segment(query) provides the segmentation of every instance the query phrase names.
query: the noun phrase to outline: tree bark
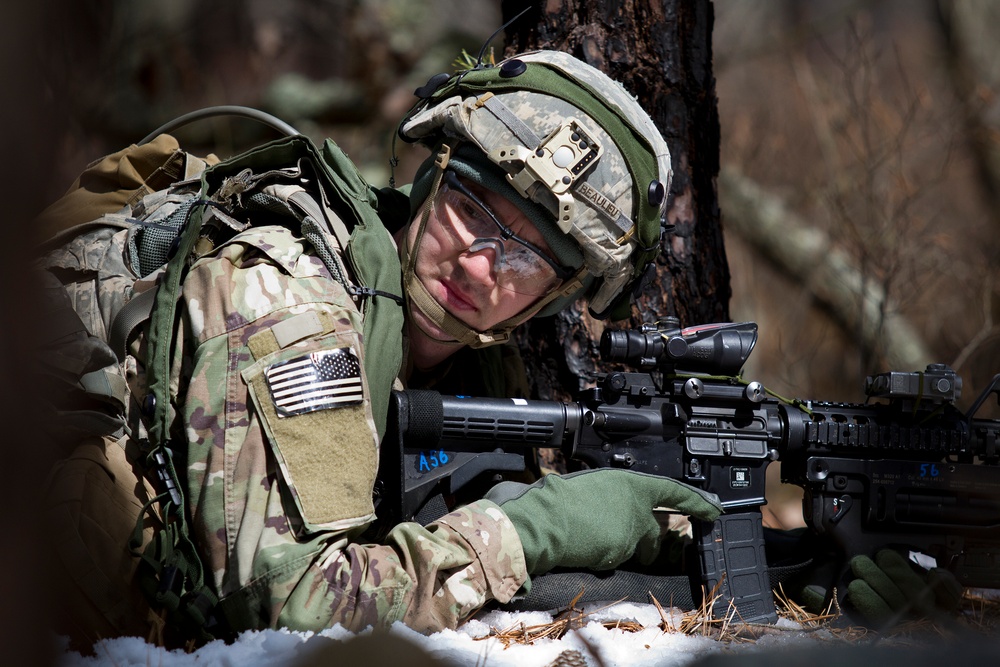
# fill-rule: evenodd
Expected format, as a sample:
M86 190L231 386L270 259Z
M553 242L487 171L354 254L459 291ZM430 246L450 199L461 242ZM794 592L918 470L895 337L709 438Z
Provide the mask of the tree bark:
M660 129L671 152L674 174L668 201L668 222L674 226L673 232L663 235L654 275L635 300L628 326L634 327L670 315L678 317L683 325L729 320L728 302L731 295L715 181L719 169L720 135L711 44L714 10L710 0L554 0L540 1L506 0L502 5L505 22L527 7L529 11L507 29L506 54L540 48L566 51L615 78L638 99ZM588 316L585 301L551 318L536 319L523 329L518 339L535 392L540 398L570 397L588 384L588 376L601 368L597 345L605 324Z

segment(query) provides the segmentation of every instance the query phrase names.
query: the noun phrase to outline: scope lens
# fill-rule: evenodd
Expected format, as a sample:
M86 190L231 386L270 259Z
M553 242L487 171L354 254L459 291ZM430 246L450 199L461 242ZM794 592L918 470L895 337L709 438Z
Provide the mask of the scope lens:
M603 359L607 361L617 361L635 364L639 363L642 359L657 359L662 352L663 344L663 337L658 333L647 333L631 330L605 330L601 337L600 352Z

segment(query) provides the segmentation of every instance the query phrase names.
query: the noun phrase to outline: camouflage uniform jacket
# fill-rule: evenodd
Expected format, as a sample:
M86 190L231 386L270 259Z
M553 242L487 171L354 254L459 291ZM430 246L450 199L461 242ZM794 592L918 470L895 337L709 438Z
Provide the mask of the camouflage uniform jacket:
M484 500L461 508L425 527L410 523L397 525L383 544L361 544L354 540L373 517L372 488L378 465L378 435L371 414L363 363L367 351L361 338L363 313L307 245L284 227L260 227L244 231L193 265L182 289L184 371L179 375L178 408L185 433L188 501L193 521L193 536L221 599L246 611L246 626L316 630L338 623L353 630L400 621L423 632L457 625L491 599L507 602L527 579L520 541L510 521L496 505ZM304 365L338 388L328 391L316 383L295 386L295 369ZM317 395L321 409L307 401Z

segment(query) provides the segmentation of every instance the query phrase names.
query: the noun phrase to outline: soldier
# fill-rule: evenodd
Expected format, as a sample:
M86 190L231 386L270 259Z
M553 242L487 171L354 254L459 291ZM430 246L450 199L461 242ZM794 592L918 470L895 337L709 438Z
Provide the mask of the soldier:
M359 538L375 517L372 495L389 393L393 387L478 388L493 394L505 392L498 347L518 324L588 296L591 310L603 318L626 298L657 250L671 173L668 149L649 117L618 83L567 54L541 51L434 80L418 91L422 100L400 125L400 136L431 149L406 199L399 191L377 191L347 180L316 179L340 188L322 190L296 224L266 224L275 204L293 208L307 171L298 157L259 170L253 152L207 172L205 190L182 205L202 211L206 232L188 255L177 308L181 322L175 335L152 322L134 341L128 335L121 370L128 383L128 439L143 440L156 412L154 365L170 356L169 432L156 471L183 506L145 557L158 576L150 593L202 626L216 622L227 632L269 627L317 630L339 623L354 630L401 621L422 632L454 627L491 600L505 601L530 588L531 576L559 566L608 569L639 553L654 555L662 536L651 509L664 506L710 521L721 511L716 497L669 479L609 470L543 479L501 506L485 498L458 508L426 526L401 523L378 545ZM42 263L55 276L85 270L137 282L133 290L112 287L113 294L70 292L91 336L107 340L123 302L158 281L128 266L138 232L125 230L98 253L63 247ZM382 221L393 228L398 251L379 221L345 219L339 200L376 200ZM329 165L335 151L328 145L316 154ZM292 154L286 143L267 154ZM138 217L147 202L121 215ZM178 471L173 483L167 457Z
M484 499L460 508L425 527L410 523L397 526L382 544L360 544L353 537L373 519L371 490L377 466L378 429L366 407L373 377L360 377L361 403L341 403L342 393L321 396L325 410L284 398L322 393L315 385L289 390L298 364L352 365L343 375L360 376L358 362L399 353L362 339L362 313L286 228L253 232L229 251L243 258L241 264L218 253L193 265L182 298L201 326L191 330L198 343L183 413L188 430L186 468L195 539L231 624L246 627L282 626L313 630L340 623L352 630L401 620L422 632L455 626L492 598L503 603L529 584L529 575L557 566L610 568L630 557L640 543L652 545L660 538L652 507L666 505L710 520L720 511L716 500L673 481L609 471L543 484L502 508ZM671 169L667 149L648 117L624 90L601 73L563 54L542 52L511 59L492 69L493 74L526 85L435 98L402 123L400 134L429 146L434 154L419 171L410 194L413 219L396 234L405 303L403 385L427 386L447 375L446 366L461 347L481 348L505 341L518 322L562 306L589 288L594 311L605 311L639 272L634 264L651 237L656 241ZM561 73L567 99L526 87L544 69ZM284 326L291 327L317 313L316 333L282 347ZM603 106L590 112L574 105L572 96L585 94ZM248 248L276 259L274 263L245 262Z

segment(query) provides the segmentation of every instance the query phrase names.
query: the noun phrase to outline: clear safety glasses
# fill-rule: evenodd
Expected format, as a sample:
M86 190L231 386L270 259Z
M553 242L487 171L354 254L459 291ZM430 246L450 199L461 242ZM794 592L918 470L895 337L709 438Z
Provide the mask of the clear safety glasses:
M463 184L454 172L446 169L443 180L434 203L443 226L460 246L466 246L471 254L488 250L493 250L493 271L501 288L517 293L542 296L575 274L574 270L559 264L538 246L518 236L511 227L505 225L485 203Z

